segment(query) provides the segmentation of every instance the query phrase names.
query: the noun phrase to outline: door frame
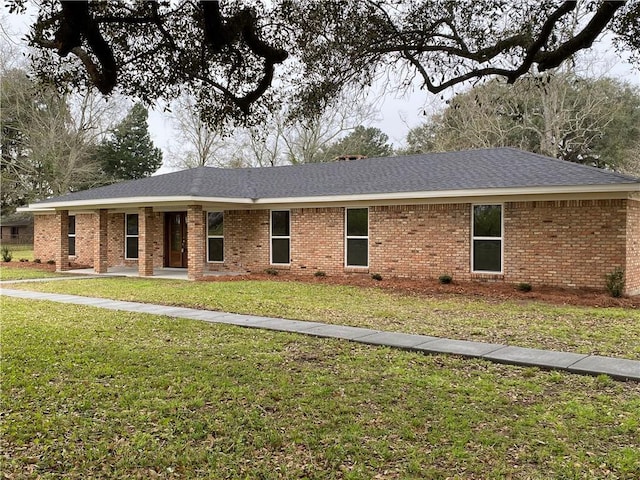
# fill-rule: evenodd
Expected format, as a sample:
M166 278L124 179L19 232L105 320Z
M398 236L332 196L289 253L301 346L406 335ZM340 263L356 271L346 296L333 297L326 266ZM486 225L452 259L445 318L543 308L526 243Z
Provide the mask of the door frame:
M187 211L178 211L176 212L165 212L164 217L164 261L163 263L164 267L173 268L188 268L187 235ZM180 215L181 233L182 246L181 265L171 265L171 242L172 238L171 234L172 222L171 218L176 215Z

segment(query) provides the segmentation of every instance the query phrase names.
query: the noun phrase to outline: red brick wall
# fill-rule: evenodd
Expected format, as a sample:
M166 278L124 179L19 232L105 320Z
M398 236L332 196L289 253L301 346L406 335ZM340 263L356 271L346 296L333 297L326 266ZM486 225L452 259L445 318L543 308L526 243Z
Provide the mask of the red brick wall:
M640 295L640 200L627 200L628 207L627 214L626 251L626 292L635 295Z
M527 282L536 285L574 286L604 288L604 276L619 265L627 271L627 292L640 291L640 200L595 200L585 201L508 202L504 204L504 275L471 275L470 267L471 204L375 206L369 208L369 272L389 276L435 278L446 273L459 280L482 278L512 283ZM350 271L344 267L344 208L291 208L291 266L286 268L295 273L310 275L320 270L332 275L344 274ZM224 264L206 263L207 270L260 271L270 267L269 210L238 210L224 212ZM124 261L124 214L118 213L108 216L109 265L137 265L137 261ZM55 257L55 243L48 232L55 231L55 215L35 215L35 255L44 261ZM95 223L94 214L81 214L76 217L77 247L77 262L93 264L91 226ZM164 254L164 213L154 213L154 266L162 267ZM202 235L203 251L206 256L206 235Z
M370 207L369 212L369 238L370 272L386 276L436 278L443 274L449 274L458 279L469 280L470 250L470 220L471 208L469 204L446 204L442 205L411 205Z
M71 256L70 261L79 265L93 265L93 261L94 249L93 251L94 234L96 226L96 219L94 213L75 214L76 238L75 244L76 246L76 253L75 257Z
M56 256L56 242L52 235L57 231L56 224L56 215L36 215L34 217L34 259L39 259L44 263L50 260L54 260Z
M269 210L237 210L237 211L224 211L224 265L208 263L209 270L216 270L223 269L235 271L261 271L269 267Z
M602 289L605 285L605 275L616 267L625 265L626 200L599 200L595 201L570 201L514 202L505 204L504 222L505 236L504 254L505 258L505 281L513 283L522 282L569 287L589 287Z
M291 268L292 272L313 273L321 270L327 274L340 274L344 272L344 208L303 208L291 210ZM267 263L269 258L267 253Z

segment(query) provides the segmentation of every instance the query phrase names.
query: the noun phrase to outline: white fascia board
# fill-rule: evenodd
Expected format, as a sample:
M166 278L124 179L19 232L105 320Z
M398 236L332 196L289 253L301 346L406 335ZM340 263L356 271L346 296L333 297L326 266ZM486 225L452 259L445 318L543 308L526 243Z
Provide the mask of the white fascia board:
M60 209L69 209L74 208L83 209L116 208L134 208L142 206L173 205L184 205L205 203L228 204L241 205L246 204L250 205L254 203L253 199L237 197L233 198L209 197L187 196L160 196L156 197L134 197L68 201L50 202L39 204L33 204L28 207L22 207L22 211L35 212Z
M49 212L60 209L136 208L142 206L154 206L158 207L183 206L191 204L214 204L220 207L268 208L269 205L328 204L362 202L389 202L444 199L443 200L489 197L521 197L539 195L594 194L615 194L618 199L624 193L640 192L640 183L621 184L524 187L452 190L383 193L344 195L260 198L256 199L237 197L229 198L213 197L179 196L135 197L52 202L21 207L18 211L27 212Z
M473 189L411 192L401 192L374 194L366 194L323 196L268 198L255 199L254 205L268 204L290 204L337 203L367 201L430 199L447 198L490 197L516 197L526 195L572 194L579 193L589 194L602 193L619 193L640 191L640 183L593 185L568 186L505 188Z

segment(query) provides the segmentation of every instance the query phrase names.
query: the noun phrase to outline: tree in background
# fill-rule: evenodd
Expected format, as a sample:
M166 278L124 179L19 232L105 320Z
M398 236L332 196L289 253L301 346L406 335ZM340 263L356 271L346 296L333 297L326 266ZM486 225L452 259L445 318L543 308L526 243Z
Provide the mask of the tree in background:
M621 171L640 172L636 153L640 144L640 93L638 89L612 79L582 79L570 73L523 77L512 86L497 80L475 87L451 100L445 110L434 116L425 124L410 131L407 137L406 153L413 153L510 146L574 162Z
M50 86L39 84L30 79L26 71L20 68L5 69L5 62L0 73L2 139L1 137L2 157L0 168L2 214L10 213L32 201L96 186L102 181L100 166L94 156L95 149L108 124L106 119L117 117L119 105L117 101L106 102L89 91L84 95L62 95Z
M133 106L123 120L110 131L97 150L96 154L103 172L109 180L125 180L142 178L150 175L157 171L162 164L162 151L153 145L148 129L148 110L139 103Z
M531 71L551 71L583 49L589 49L602 34L607 34L634 58L638 55L640 33L639 2L574 2L570 1L516 2L509 0L443 0L320 2L313 0L293 0L217 2L184 0L169 2L134 2L123 0L104 2L42 0L38 5L38 15L28 39L37 52L33 53L34 70L60 87L85 85L89 81L107 96L116 90L151 105L160 99L170 102L185 92L197 98L200 115L209 125L238 124L261 125L271 112L278 111L284 102L290 106L294 117L315 117L346 87L365 89L384 76L396 91L408 88L416 78L427 91L437 93L466 81L498 76L512 82ZM27 0L6 0L11 13L25 10Z
M195 99L187 95L183 95L174 102L171 107L170 121L176 134L172 138L175 144L170 147L168 166L184 169L205 166L210 166L225 167L234 154L228 149L234 143L224 136L222 132L209 127L203 120L197 108Z
M381 157L390 156L393 152L392 146L388 143L389 137L377 127L371 127L357 126L353 131L330 146L324 153L325 159L330 160L343 155L355 154L370 157Z

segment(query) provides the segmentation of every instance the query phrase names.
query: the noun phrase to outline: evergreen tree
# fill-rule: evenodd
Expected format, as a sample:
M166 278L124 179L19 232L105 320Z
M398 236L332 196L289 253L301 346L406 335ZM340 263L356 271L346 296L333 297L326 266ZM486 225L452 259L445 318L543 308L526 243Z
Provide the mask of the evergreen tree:
M148 129L148 110L140 104L135 104L124 119L114 128L100 146L98 154L104 174L111 179L120 180L139 179L153 174L162 164L162 151L153 145Z

